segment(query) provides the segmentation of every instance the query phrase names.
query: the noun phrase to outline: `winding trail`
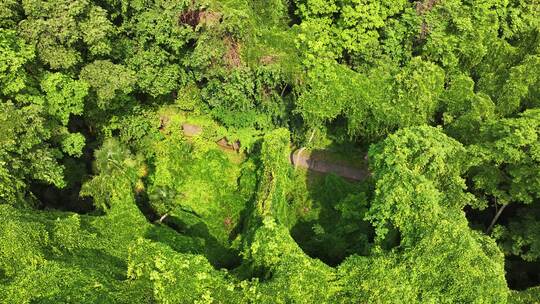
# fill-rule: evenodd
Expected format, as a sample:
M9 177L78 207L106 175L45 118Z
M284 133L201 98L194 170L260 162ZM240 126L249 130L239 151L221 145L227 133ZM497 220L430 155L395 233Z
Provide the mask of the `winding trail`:
M296 150L291 154L290 161L295 167L300 167L309 170L322 173L333 173L337 175L348 179L355 180L363 180L370 176L370 173L367 169L329 162L316 157L312 157L305 155L298 155L300 150Z
M302 154L303 148L292 152L289 161L294 166L321 173L332 173L345 178L358 181L366 179L370 176L370 172L365 168L358 167L335 163L320 158L320 157ZM184 123L182 126L183 131L186 136L191 137L201 134L203 130L200 126ZM216 142L216 144L223 148L238 151L240 144L239 142L230 143L225 137Z

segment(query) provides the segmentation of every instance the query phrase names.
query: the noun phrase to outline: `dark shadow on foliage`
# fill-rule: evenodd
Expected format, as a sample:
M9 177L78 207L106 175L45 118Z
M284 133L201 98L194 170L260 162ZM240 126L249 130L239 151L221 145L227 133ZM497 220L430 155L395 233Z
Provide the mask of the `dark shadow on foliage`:
M146 218L149 222L153 222L158 221L160 217L151 206L147 191L142 191L136 195L136 204L138 208L141 212Z
M505 259L505 263L506 279L509 287L514 290L524 290L530 287L539 286L540 284L540 263L536 262L531 262L525 261L519 257L515 256L510 256Z
M178 217L170 216L165 219L164 223L181 234L186 236L203 239L205 241L203 254L216 269L233 269L239 266L242 261L238 251L226 247L217 240L210 232L206 224L201 221L194 225L188 226L185 221L184 221Z
M540 285L540 263L537 261L532 262L523 260L521 257L514 255L507 255L505 258L505 274L508 286L514 290L524 290L528 288ZM491 202L489 207L483 210L472 209L469 205L464 210L471 228L485 233L496 214L497 210ZM518 210L525 208L521 205L515 204L509 204L503 211L495 224L507 227L512 220L520 217ZM528 252L527 245L520 249L524 252Z
M491 204L487 209L481 210L475 209L467 205L464 209L470 227L479 231L486 232L486 231L497 212L496 208ZM506 225L511 218L515 216L520 207L519 205L515 204L509 204L504 210L501 214L496 223L498 225Z
M289 1L288 4L288 14L289 20L288 25L291 27L295 25L299 25L300 24L302 20L301 20L300 16L297 15L297 6L296 1Z
M199 239L179 234L179 233L170 227L166 225L162 224L155 224L150 227L146 232L144 237L153 241L162 243L167 245L174 250L180 253L197 254L204 254L205 249L205 245L203 241Z
M181 218L173 216L165 217L161 225L157 222L160 217L152 208L146 192L140 192L136 198L136 202L139 209L144 215L148 221L155 224L146 233L145 237L158 242L166 244L177 252L195 254L203 254L216 269L226 268L227 269L232 269L238 266L241 262L238 252L226 247L219 243L217 239L211 235L206 224L202 222L190 226L185 223ZM197 238L204 240L204 244L197 244ZM183 237L192 238L192 242L187 242Z
M80 197L79 195L81 184L79 183L72 187L61 189L52 185L48 185L41 183L35 183L31 185L31 192L37 197L41 204L39 209L52 209L64 211L69 211L81 214L87 214L95 210L91 197Z
M248 222L255 211L256 204L257 192L253 190L251 197L247 199L244 207L240 213L239 222L234 226L229 235L229 240L231 241L235 239L239 234L245 234L249 228L250 223ZM255 142L252 149L251 155L260 155L262 143L261 139L260 141ZM252 157L254 164L257 169L256 172L259 172L262 165L261 160L257 157ZM256 174L255 189L259 189L260 178L259 174ZM241 188L241 179L243 176L241 175L237 181L237 183Z
M69 132L74 133L78 132L84 135L87 143L83 148L81 157L72 157L66 156L60 161L64 168L64 178L67 185L62 189L55 186L38 182L31 183L31 191L40 202L40 209L52 209L75 212L81 214L86 214L96 211L91 197L83 197L79 196L82 185L89 176L92 171L92 163L94 159L94 151L97 146L96 139L84 121L80 116L71 115L69 120L68 127Z
M308 256L319 259L330 266L337 266L347 257L352 254L367 255L374 236L374 231L370 224L363 221L363 214L367 209L367 198L364 194L368 187L358 182L347 181L333 174L323 175L319 173L308 171L306 177L306 182L308 193L308 200L312 201L312 205L300 206L298 222L291 230L291 235Z

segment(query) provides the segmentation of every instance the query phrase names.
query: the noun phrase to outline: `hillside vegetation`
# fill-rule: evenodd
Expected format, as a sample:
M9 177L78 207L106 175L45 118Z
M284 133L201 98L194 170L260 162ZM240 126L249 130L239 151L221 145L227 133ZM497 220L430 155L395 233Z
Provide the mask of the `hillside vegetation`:
M540 2L534 0L85 0L0 0L0 303L502 303L540 303ZM365 174L365 178L349 179L292 165L290 156L299 154Z

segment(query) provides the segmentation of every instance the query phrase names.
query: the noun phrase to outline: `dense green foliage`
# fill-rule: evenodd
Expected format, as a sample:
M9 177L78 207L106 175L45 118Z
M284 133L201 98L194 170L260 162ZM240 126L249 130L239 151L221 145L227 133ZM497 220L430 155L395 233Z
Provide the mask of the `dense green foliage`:
M540 4L535 0L478 1L450 0L389 1L339 0L0 0L0 303L540 303ZM291 165L291 153L299 148L298 156L321 152L323 165L370 168L364 180L348 180L336 174L322 174Z

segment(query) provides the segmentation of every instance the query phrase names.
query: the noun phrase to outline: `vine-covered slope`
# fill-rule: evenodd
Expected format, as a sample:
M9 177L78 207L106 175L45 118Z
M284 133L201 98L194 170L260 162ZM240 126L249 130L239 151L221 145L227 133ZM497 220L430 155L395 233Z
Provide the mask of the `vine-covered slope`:
M393 0L0 0L0 303L540 303L540 4L535 0ZM336 170L309 170L309 158Z

